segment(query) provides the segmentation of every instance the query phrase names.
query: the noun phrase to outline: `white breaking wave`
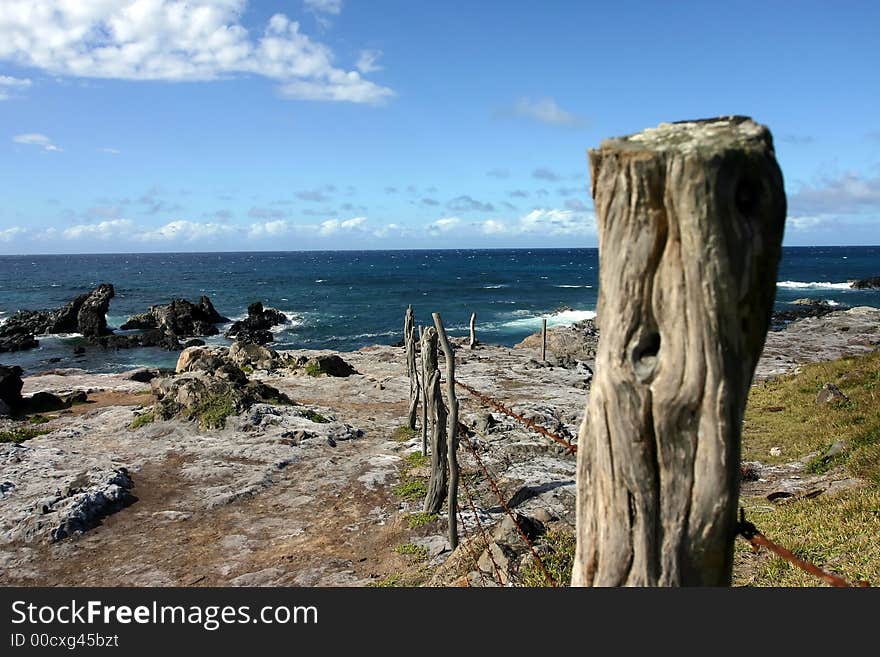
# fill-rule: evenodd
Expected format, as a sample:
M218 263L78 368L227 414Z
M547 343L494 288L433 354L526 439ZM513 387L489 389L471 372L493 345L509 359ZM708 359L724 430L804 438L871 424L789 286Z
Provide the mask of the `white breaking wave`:
M851 282L812 282L790 281L782 281L777 283L777 287L789 289L818 289L841 290L847 290L851 289Z
M280 333L286 330L300 326L305 322L302 315L288 311L281 310L282 314L288 319L288 323L274 326L270 330L273 334Z
M519 318L484 327L485 328L502 330L531 331L536 331L541 329L543 319L546 318L548 327L565 326L571 325L586 319L591 319L596 317L596 312L592 310L565 310L549 315L539 315ZM517 315L521 312L517 310Z
M496 289L508 287L507 286L506 284L489 284L491 285L487 285L483 286L483 289Z
M555 285L555 287L562 288L591 288L594 286L590 285L569 285L562 284L558 285Z

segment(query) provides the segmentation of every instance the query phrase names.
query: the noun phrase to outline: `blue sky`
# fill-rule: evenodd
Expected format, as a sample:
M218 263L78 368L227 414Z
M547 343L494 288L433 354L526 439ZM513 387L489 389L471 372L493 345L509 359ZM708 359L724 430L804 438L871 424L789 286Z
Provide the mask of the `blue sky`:
M630 133L667 121L731 114L750 114L774 133L789 200L786 244L880 244L880 92L876 38L880 4L865 2L578 2L544 1L418 2L411 0L92 0L2 0L0 39L0 253L596 246L585 151L606 137Z

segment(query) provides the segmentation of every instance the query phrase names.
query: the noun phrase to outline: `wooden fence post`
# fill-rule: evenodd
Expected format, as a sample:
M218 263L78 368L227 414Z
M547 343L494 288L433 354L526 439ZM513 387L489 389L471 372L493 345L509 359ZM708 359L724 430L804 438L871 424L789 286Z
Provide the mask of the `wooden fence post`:
M542 362L546 362L547 331L547 319L543 317L542 322Z
M579 434L577 480L577 546L571 584L609 586L729 585L737 519L741 421L756 362L761 354L773 304L786 209L782 175L776 161L770 131L745 117L723 118L667 124L627 137L607 140L589 154L600 249L600 280L597 321L601 335L586 415Z
M415 333L414 314L411 304L407 309L405 317L404 333L407 373L409 377L410 387L410 403L407 416L407 427L412 430L415 430L416 424L416 415L418 406L420 389L418 373L416 367L415 344Z
M441 396L441 376L438 365L438 333L434 327L428 327L424 333L421 344L423 363L425 370L425 401L432 426L430 455L431 459L431 472L423 509L425 513L438 513L447 495L447 456L446 429L447 413Z
M420 359L421 363L421 379L423 388L421 410L422 408L421 419L422 456L427 456L427 450L428 423L427 402L426 396L427 392L427 379L425 374L424 341L424 327L419 325L419 342L422 355Z
M475 332L475 328L476 314L477 313L473 312L470 319L469 326L469 349L475 349L477 342Z
M457 521L457 493L459 473L457 458L457 439L459 407L455 391L455 358L453 349L448 339L439 312L432 315L439 339L445 358L447 374L446 381L449 412L447 423L447 441L449 474L448 491L448 539L452 550L458 546Z

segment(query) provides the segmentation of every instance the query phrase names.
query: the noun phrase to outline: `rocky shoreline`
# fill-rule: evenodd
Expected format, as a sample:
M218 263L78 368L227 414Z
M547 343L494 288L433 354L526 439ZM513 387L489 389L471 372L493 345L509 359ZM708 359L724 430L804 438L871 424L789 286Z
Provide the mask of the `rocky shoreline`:
M402 348L378 345L343 354L303 350L279 351L241 339L229 347L190 346L181 352L175 373L144 370L105 375L64 368L27 377L13 367L0 370L0 394L11 416L0 421L0 483L0 583L23 585L367 585L412 566L394 547L403 543L424 551L435 584L451 584L461 576L461 553L448 553L443 516L413 527L422 500L401 494L402 486L423 473L417 457L421 437L399 432L410 396ZM591 321L549 331L550 362L540 362L540 338L530 337L514 348L482 344L472 350L459 343L455 362L461 380L560 433L575 438L588 393L598 335ZM574 525L574 460L559 447L463 393L460 416L469 429L467 439L493 473L507 499L537 536ZM853 308L790 321L783 329L769 334L756 377L762 379L794 371L800 364L870 351L880 347L880 309ZM475 509L462 509L465 532L474 535L480 525L489 528L492 543L478 547L502 562L510 581L528 567L529 555L503 521L504 511L464 448L461 464L475 498ZM175 323L161 306L135 320L148 332ZM191 308L210 316L206 304L179 305L194 321L174 331L210 330ZM60 399L61 407L36 412L27 399ZM246 330L261 332L265 309L256 309ZM465 569L464 579L474 585L486 584L486 573ZM71 322L72 310L40 317L39 321Z

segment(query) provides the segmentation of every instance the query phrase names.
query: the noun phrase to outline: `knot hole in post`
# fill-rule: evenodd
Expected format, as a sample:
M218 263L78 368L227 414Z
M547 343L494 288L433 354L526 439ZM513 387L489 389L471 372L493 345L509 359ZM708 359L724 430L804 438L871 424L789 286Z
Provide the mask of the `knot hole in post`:
M632 351L632 367L637 380L642 383L648 382L653 376L657 367L658 363L659 352L661 344L661 336L657 330L650 330L642 333L638 341Z

